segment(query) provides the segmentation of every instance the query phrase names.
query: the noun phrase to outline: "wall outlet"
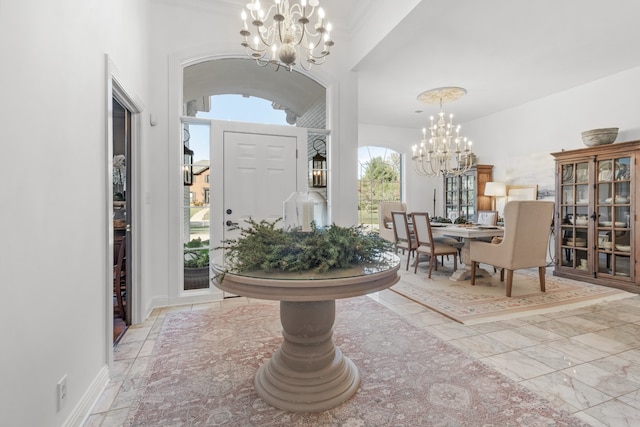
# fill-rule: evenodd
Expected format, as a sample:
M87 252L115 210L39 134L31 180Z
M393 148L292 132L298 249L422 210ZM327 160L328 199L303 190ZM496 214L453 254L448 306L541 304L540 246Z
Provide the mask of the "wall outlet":
M67 373L57 382L57 408L59 412L63 407L66 402L67 396Z

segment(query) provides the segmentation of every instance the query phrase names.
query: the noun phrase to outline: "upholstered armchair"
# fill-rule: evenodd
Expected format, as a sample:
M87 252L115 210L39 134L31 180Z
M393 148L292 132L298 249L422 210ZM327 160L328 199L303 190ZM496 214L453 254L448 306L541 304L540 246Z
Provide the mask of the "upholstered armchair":
M395 243L395 238L393 228L393 224L391 212L398 211L406 212L406 204L403 202L395 201L393 202L380 202L378 206L379 228L379 235L386 240Z
M477 241L470 242L471 276L471 284L475 285L476 268L478 263L485 263L501 269L500 280L504 281L504 270L507 269L506 294L507 298L511 296L514 270L537 267L539 272L540 290L545 292L545 278L548 242L555 204L551 201L537 201L511 201L506 204L504 210L504 235L501 243L497 244Z

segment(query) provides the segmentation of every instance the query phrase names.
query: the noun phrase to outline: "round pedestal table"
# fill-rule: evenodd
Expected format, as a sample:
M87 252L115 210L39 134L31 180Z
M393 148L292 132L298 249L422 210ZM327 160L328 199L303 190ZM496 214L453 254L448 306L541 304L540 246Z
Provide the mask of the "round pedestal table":
M213 283L224 291L247 297L280 301L280 317L283 329L283 342L270 359L258 369L254 381L256 392L265 401L275 407L292 412L315 412L330 409L346 401L357 391L360 381L359 371L352 361L345 356L333 341L333 326L335 318L335 300L363 295L386 289L398 281L399 257L390 254L388 262L377 265L356 265L350 268L332 270L326 273L307 272L293 273L255 271L249 272L217 274Z

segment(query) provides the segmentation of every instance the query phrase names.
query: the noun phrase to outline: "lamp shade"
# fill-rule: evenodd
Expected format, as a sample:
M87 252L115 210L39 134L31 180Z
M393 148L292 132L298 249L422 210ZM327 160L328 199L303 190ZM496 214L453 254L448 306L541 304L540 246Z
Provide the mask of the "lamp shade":
M484 195L487 196L502 197L506 196L506 187L505 183L499 182L487 182L485 185Z

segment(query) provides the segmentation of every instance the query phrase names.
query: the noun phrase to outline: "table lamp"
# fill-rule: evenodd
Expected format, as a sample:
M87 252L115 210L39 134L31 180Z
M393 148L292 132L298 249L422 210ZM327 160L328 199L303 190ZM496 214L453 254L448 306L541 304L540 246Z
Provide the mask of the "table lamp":
M487 182L485 185L484 195L492 197L492 210L496 210L496 197L506 197L506 187L505 183L499 182Z

